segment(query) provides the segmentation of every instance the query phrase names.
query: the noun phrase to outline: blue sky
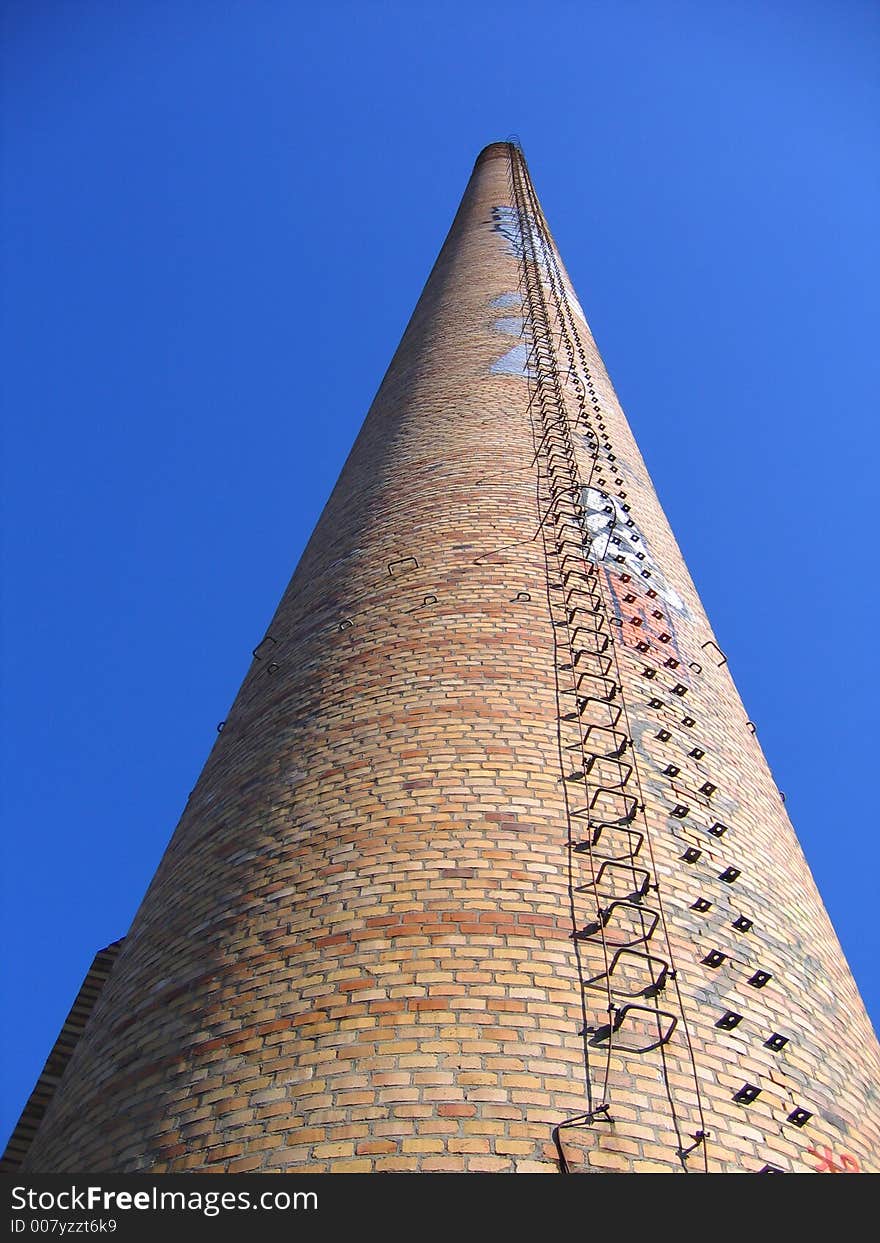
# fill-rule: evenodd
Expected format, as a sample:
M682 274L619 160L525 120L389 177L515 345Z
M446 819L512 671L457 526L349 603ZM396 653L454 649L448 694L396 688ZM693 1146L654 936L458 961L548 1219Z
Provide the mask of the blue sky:
M875 527L878 381L880 9L868 1L648 0L301 4L291 0L7 0L4 10L2 201L3 597L3 1086L0 1131L10 1131L95 951L125 932L267 623L341 466L431 267L481 146L517 133L568 268L766 753L876 1026L880 1015L880 944L874 892L880 857L873 793L880 672L873 631L880 604L871 544Z

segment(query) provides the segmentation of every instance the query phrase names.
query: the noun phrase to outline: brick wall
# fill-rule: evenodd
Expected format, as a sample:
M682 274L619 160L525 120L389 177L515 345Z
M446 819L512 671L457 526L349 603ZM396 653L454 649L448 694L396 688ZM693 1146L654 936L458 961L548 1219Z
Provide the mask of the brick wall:
M0 1174L11 1174L22 1166L41 1122L58 1086L121 948L122 941L117 941L105 947L96 954L80 988L0 1160Z
M548 1171L643 1170L877 1169L879 1057L876 1040L782 804L566 276L529 252L542 225L518 200L530 184L512 149L497 143L481 155L449 235L360 434L225 723L27 1158L32 1170ZM546 428L531 272L546 300L567 429ZM578 481L577 493L562 489L560 470ZM570 369L564 343L579 350Z

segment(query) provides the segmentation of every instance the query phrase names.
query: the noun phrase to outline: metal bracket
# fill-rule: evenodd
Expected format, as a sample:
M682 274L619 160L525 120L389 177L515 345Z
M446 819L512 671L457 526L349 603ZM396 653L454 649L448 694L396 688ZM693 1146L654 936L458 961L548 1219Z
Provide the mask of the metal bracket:
M668 980L675 978L675 972L671 970L666 960L643 951L622 947L616 950L606 971L585 981L585 987L599 987L602 980L610 981L622 959L631 958L640 960L646 964L651 982L627 993L622 988L616 987L616 991L623 996L655 996L664 989ZM654 964L659 964L659 970L655 976Z
M590 1037L590 1045L597 1046L610 1043L620 1051L636 1054L648 1053L669 1042L678 1023L678 1017L673 1013L636 1003L628 1003L620 1007L611 1007L611 1021L607 1024L595 1027L587 1026L584 1030L584 1035ZM658 1035L642 1045L627 1044L611 1037L618 1035L628 1019L638 1012L657 1020Z
M255 659L260 660L264 659L277 645L278 641L274 636L267 634L253 650L252 654Z
M623 908L636 912L640 919L644 916L650 917L650 927L634 940L626 942L614 941L604 937L604 942L613 948L628 948L646 942L653 936L660 919L660 913L650 908L623 900L615 900L607 907L600 909L599 918L574 934L576 939L588 939L607 928L616 909Z
M651 886L651 875L648 870L612 860L603 860L595 877L595 885L598 890L603 877L606 872L611 873L615 870L625 872L634 886L628 897L638 900L646 895ZM582 891L592 889L592 884L577 887ZM643 878L637 885L636 882L638 875Z
M388 572L393 578L395 575L395 570L399 573L404 573L411 569L419 568L419 561L413 556L407 556L387 563Z
M713 640L709 640L701 644L702 650L711 649L713 653L721 659L716 659L716 665L720 667L727 663L727 657Z

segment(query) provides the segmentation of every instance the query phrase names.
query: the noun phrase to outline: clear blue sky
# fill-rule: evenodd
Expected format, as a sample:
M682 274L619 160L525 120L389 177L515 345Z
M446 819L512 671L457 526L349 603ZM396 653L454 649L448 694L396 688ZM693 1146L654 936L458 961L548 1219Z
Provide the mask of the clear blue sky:
M291 0L6 0L2 104L4 501L3 760L3 1135L11 1129L95 950L125 933L271 614L347 453L444 237L480 147L519 134L549 220L769 760L875 1023L880 1015L876 724L880 703L875 563L878 359L880 9L868 0L647 0L301 4Z

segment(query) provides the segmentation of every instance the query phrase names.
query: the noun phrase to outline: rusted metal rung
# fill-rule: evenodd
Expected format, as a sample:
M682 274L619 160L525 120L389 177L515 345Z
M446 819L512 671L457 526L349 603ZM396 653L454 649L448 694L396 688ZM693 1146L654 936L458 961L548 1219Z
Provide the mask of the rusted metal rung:
M634 770L632 766L617 758L600 754L587 747L586 740L580 746L580 766L574 769L565 779L571 783L585 781L587 776L593 773L594 768L598 765L604 783L598 788L607 792L620 791L628 784ZM603 766L616 766L621 778L617 781L608 778L607 773L603 773ZM576 750L575 746L569 746L568 750Z
M585 982L585 987L600 987L604 981L623 997L654 996L663 991L669 979L674 978L674 973L665 959L641 950L622 947L615 951L607 970ZM631 991L624 991L623 986L614 982L612 978L621 962L625 960L635 959L647 965L650 983Z
M616 699L621 689L620 684L613 679L586 670L578 675L575 688L560 688L564 693L569 694L581 695L587 693L601 701L609 703Z
M631 744L631 739L627 733L617 730L613 726L591 723L587 723L584 729L585 740L594 752L607 758L617 758L623 755ZM603 745L607 746L609 750L597 751L596 748ZM604 736L608 735L608 741L604 743Z
M609 1043L621 1051L636 1054L649 1053L667 1043L671 1038L678 1024L678 1017L671 1012L635 1003L628 1003L622 1006L611 1008L609 1024L601 1026L588 1026L583 1033L590 1038L590 1043L595 1046L601 1046ZM622 1043L615 1038L634 1017L638 1012L646 1015L646 1026L652 1019L656 1019L658 1031L656 1039L642 1039L638 1045Z
M584 715L594 707L600 710L604 710L610 717L608 723L612 728L616 727L622 715L622 707L604 700L598 699L592 696L576 696L576 708L570 713L561 714L564 720L576 720Z
M599 578L599 571L597 566L594 562L586 560L582 557L574 558L568 553L564 564L560 566L563 580L567 586L571 580L575 582L581 581L586 584L592 584ZM578 533L583 538L582 530L578 529Z
M611 854L594 852L597 858L606 859L615 862L623 862L637 858L641 851L645 838L642 832L628 827L614 824L597 824L590 820L590 825L593 829L591 843L593 847L602 846L602 850L606 852L615 848L608 845L608 834L616 832L626 834L628 844L630 848L622 853Z
M586 807L576 809L571 812L572 816L587 819L591 827L615 827L632 823L638 811L639 806L638 797L633 794L628 794L617 788L608 786L599 786L594 789L592 798ZM619 815L602 817L594 815L597 802L603 793L623 802L623 809Z
M575 934L578 939L591 939L605 932L616 910L625 909L634 912L642 925L641 931L635 940L626 942L614 942L603 936L603 942L613 948L630 948L634 945L645 943L652 937L659 924L660 912L643 905L621 900L615 900L599 911L598 918ZM647 917L649 926L645 929L643 921Z
M572 662L566 667L584 669L591 664L601 677L605 678L610 677L614 669L614 657L597 651L590 651L580 648Z
M646 895L651 886L651 873L646 869L635 867L628 863L623 863L604 858L596 874L594 884L598 890L604 876L623 871L631 881L633 886L628 896L636 900ZM589 890L593 885L577 886L579 891ZM639 877L643 878L637 884L635 880Z

